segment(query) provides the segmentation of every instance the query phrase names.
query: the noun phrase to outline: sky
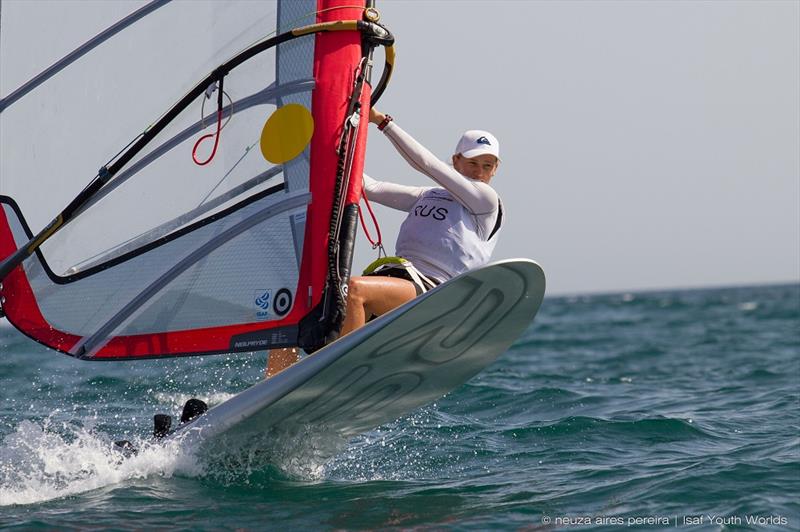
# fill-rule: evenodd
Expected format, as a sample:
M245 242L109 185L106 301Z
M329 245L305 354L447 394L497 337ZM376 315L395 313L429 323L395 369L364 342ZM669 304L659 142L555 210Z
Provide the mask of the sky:
M527 257L539 262L547 274L549 295L788 282L800 282L800 1L557 1L377 0L383 23L395 33L397 54L394 76L378 107L443 160L449 160L460 134L467 129L488 129L500 139L502 163L492 184L502 197L506 218L493 258ZM372 125L368 144L366 171L375 178L416 185L430 182L412 170ZM387 249L391 254L403 213L376 206ZM360 235L353 271L359 271L376 256ZM63 29L90 21L52 21ZM130 137L130 128L119 128L124 138L113 144L121 147ZM82 142L68 131L58 141ZM68 31L53 31L47 35L61 40ZM125 61L151 60L131 54ZM102 29L108 22L99 19L92 23ZM44 224L55 212L41 213ZM131 112L138 128L142 117ZM86 149L69 150L73 157ZM27 55L49 51L30 49Z
M392 80L378 107L443 160L448 160L462 131L486 128L500 139L502 164L492 183L505 203L507 218L493 258L527 257L538 261L546 271L549 295L800 281L800 3L795 1L759 2L681 2L404 1L378 1L383 21L396 36L397 59ZM426 178L410 169L373 127L368 144L367 172L375 178L411 184L425 184ZM378 206L381 228L391 249L403 214ZM362 239L355 261L367 263L374 253Z

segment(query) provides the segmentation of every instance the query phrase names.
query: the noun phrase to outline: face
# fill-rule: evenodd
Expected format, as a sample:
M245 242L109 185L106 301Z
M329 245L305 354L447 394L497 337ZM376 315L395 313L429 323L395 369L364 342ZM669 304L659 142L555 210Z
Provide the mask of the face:
M481 155L471 158L467 158L458 153L453 156L453 167L460 173L466 177L480 181L488 184L497 171L498 165L498 160L494 155L488 154Z

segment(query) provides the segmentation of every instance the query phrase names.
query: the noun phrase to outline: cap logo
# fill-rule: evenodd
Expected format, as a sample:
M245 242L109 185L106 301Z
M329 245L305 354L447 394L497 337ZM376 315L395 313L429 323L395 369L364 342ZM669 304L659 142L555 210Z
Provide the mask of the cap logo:
M478 145L479 144L491 145L490 141L484 136L481 136L475 141Z

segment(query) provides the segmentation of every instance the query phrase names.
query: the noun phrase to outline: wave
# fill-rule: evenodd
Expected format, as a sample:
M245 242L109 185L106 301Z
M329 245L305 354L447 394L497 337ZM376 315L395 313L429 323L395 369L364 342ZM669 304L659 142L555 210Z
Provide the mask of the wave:
M533 434L550 437L573 436L577 434L589 435L593 438L611 440L622 438L626 441L639 440L653 443L660 442L672 442L705 438L713 438L711 434L696 426L693 421L664 417L658 417L635 420L610 420L581 416L574 416L561 419L554 423L543 425L505 429L506 433L512 432L518 436Z

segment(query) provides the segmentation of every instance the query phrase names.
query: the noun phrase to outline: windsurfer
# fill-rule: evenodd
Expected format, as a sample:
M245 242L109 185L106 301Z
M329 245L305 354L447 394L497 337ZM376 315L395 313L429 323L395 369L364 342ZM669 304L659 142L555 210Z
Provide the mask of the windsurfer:
M362 326L372 316L379 316L407 302L436 285L464 272L484 265L489 262L502 220L502 205L498 195L489 184L499 166L499 142L487 131L473 130L464 133L458 143L450 165L440 160L396 124L391 117L371 108L369 121L377 125L411 167L432 179L438 186L417 187L377 181L364 174L364 187L369 200L409 213L400 229L396 244L397 259L383 260L377 268L368 268L369 274L350 278L346 314L341 332L342 336Z
M503 211L499 196L489 184L499 166L499 143L491 133L479 130L468 131L463 134L452 157L452 166L440 160L396 124L391 117L371 108L370 119L388 138L411 167L432 179L438 186L410 186L378 181L364 174L364 187L369 200L409 213L400 229L396 243L396 257L380 260L368 267L363 276L352 277L349 282L346 312L341 332L342 336L362 326L373 316L379 316L409 301L431 288L455 276L488 263L497 240L497 234L502 221ZM297 361L297 349L272 349L269 354L266 377L272 376Z

